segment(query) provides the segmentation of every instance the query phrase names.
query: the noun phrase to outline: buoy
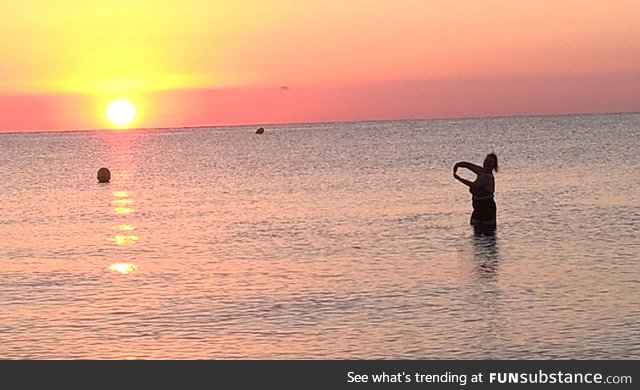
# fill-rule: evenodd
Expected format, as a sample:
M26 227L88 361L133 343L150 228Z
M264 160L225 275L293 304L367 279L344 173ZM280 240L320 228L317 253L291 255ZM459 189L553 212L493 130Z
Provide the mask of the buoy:
M256 134L262 134L264 133L264 129L265 128L261 127L256 130Z
M110 172L108 168L104 167L103 167L99 169L97 173L97 178L99 182L104 183L109 182L110 180Z

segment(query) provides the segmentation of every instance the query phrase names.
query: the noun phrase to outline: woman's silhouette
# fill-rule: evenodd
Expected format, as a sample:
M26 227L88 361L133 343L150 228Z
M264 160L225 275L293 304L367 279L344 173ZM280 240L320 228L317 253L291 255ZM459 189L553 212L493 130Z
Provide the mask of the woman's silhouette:
M459 162L454 165L454 177L461 182L469 187L472 197L473 212L471 216L470 223L477 230L493 230L496 226L496 205L493 197L495 189L495 180L493 175L493 171L498 172L498 162L497 157L493 152L486 156L482 167L476 165L468 162ZM477 176L476 180L472 182L457 175L457 171L460 167L469 169L474 172Z

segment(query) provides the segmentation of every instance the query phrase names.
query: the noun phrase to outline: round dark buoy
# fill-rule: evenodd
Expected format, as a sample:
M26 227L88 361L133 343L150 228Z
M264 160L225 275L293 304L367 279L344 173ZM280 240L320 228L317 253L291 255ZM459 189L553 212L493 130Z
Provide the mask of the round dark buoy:
M111 175L109 169L104 167L103 167L99 169L97 173L97 178L99 182L104 183L109 182L110 180Z
M264 129L265 128L261 127L256 130L256 134L262 134L264 133Z

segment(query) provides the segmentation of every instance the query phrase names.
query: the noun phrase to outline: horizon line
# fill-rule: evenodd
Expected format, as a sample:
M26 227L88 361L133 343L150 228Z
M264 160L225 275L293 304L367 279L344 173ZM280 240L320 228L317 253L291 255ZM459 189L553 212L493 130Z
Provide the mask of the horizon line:
M450 117L414 118L380 119L364 119L297 122L273 122L238 124L207 124L174 126L148 127L116 128L79 128L57 129L38 129L30 130L26 129L18 130L0 130L0 135L7 134L21 134L28 133L32 134L51 133L72 133L113 131L114 132L143 131L166 130L196 129L211 128L234 128L258 126L259 127L272 126L313 125L344 123L367 123L390 122L417 122L440 121L469 121L485 119L524 118L553 117L587 116L608 115L635 115L640 114L640 111L612 111L610 112L573 112L546 114L517 114L468 116Z

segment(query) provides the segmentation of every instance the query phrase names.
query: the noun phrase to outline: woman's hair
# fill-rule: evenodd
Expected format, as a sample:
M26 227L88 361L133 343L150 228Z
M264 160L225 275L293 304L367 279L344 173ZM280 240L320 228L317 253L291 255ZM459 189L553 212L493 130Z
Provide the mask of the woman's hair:
M495 166L494 164L493 170L497 173L499 168L498 165L498 159L496 154L492 152L493 153L488 154L486 158L485 157L485 161L490 158L492 158L495 162Z

